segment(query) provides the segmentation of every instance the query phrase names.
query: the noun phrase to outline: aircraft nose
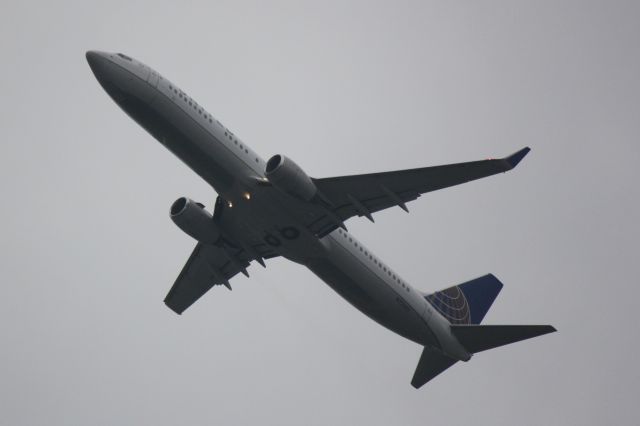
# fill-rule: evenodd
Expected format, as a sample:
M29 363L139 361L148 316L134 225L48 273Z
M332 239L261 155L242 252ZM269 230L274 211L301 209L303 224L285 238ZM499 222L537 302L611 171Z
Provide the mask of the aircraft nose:
M101 52L93 50L90 50L86 52L86 58L88 62L91 67L95 66L95 65L101 56Z
M104 77L104 73L105 63L107 60L106 54L103 52L92 50L86 51L86 58L88 63L94 74L99 80Z

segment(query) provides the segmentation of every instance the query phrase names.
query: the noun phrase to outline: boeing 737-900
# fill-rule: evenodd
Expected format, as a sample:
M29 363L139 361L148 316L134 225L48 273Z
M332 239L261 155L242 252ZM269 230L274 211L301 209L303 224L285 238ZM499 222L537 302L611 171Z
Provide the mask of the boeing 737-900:
M325 178L311 178L294 161L283 155L274 155L266 162L245 143L176 85L146 65L124 54L90 51L85 56L97 80L120 108L210 185L218 194L213 212L186 197L179 198L170 206L170 217L183 231L197 241L195 248L164 300L169 309L181 314L215 285L223 285L231 289L230 281L238 272L248 276L247 268L253 260L265 267L265 259L281 256L305 266L356 308L386 328L424 347L411 383L418 388L458 361L468 361L474 353L556 331L550 325L479 325L501 289L503 284L491 273L428 295L412 287L346 230L345 222L356 215L373 221L374 212L397 206L407 211L406 203L425 193L512 170L530 150L526 147L508 157L405 170Z

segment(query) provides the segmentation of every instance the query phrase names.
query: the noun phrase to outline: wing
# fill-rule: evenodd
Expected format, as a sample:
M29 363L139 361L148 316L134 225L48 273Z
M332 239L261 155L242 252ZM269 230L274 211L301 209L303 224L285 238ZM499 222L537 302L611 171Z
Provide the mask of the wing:
M364 216L373 221L372 213L394 206L399 206L408 212L405 203L414 200L424 193L460 184L513 169L531 149L527 147L505 158L485 160L430 167L379 173L316 179L314 181L324 202L334 215L342 221L354 216Z
M229 279L246 268L250 264L245 260L237 260L235 265L224 250L220 247L198 243L192 253L166 297L164 301L167 306L175 312L180 314L214 286L224 284L230 289Z
M195 302L215 285L224 285L231 291L229 280L240 272L248 276L247 268L253 259L265 266L263 259L271 258L278 255L263 244L248 240L242 244L238 244L239 239L232 237L233 226L228 217L223 214L223 203L218 199L214 215L224 233L216 245L198 243L164 300L165 304L176 313L180 314Z

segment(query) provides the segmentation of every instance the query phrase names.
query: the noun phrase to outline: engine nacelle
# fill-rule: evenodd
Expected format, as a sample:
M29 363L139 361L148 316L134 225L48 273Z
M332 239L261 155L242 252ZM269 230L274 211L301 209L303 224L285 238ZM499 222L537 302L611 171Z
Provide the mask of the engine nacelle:
M205 210L203 205L185 197L181 197L173 203L170 209L170 216L173 221L180 229L193 238L200 242L207 244L213 244L220 238L221 233L217 225L213 220L212 214Z
M317 194L317 188L309 176L292 160L282 155L275 155L268 160L265 172L266 176L273 186L288 194L306 201L310 200Z

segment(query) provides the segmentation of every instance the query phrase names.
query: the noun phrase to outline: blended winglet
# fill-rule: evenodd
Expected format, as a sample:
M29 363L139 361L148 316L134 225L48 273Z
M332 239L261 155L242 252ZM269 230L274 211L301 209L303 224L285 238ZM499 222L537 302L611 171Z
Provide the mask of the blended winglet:
M509 156L504 159L507 164L508 164L509 168L509 170L515 168L524 157L529 153L531 149L528 147L526 147Z

